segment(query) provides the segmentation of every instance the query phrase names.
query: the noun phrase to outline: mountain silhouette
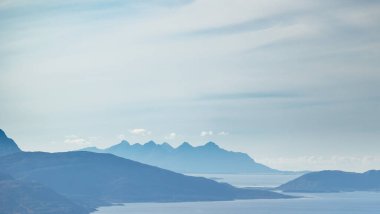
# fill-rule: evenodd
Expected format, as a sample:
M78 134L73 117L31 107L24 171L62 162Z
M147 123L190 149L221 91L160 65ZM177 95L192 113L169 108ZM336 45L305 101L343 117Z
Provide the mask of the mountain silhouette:
M4 131L1 128L0 131L0 156L2 156L14 153L19 152L21 151L15 142L10 138L8 138Z
M58 213L63 214L85 214L92 210L85 208L71 201L65 197L48 188L47 188L40 184L34 183L23 182L16 180L10 176L6 174L0 173L0 213L27 213L50 214L54 214Z
M336 192L359 191L380 191L380 170L374 170L368 171L364 173L359 173L339 171L335 171L325 170L327 171L313 172L309 173L302 176L286 183L276 188L285 192Z
M125 140L118 144L105 149L99 149L95 147L90 147L82 149L81 151L88 151L102 153L110 153L122 157L167 169L183 173L280 173L280 171L270 168L262 164L256 162L251 157L244 153L228 151L221 148L216 144L212 142L209 142L202 146L193 147L192 145L186 142L175 148L166 143L161 144L157 144L153 141L150 141L144 144L131 144Z
M114 203L137 202L168 202L191 201L210 201L244 199L279 198L292 198L285 195L265 190L261 190L237 188L225 183L220 183L206 178L189 176L119 157L111 154L95 153L82 151L72 152L49 153L43 152L18 152L0 157L0 171L9 175L22 182L36 182L77 203L89 209ZM14 198L16 202L20 198ZM8 194L6 191L1 194Z

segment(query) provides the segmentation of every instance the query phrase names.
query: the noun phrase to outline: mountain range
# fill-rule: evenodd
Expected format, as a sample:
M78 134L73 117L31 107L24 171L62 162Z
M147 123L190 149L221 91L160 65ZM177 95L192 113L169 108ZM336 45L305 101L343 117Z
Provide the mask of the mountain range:
M148 165L109 154L80 151L55 153L37 152L24 152L19 150L0 157L0 173L4 174L4 183L0 184L1 192L0 205L5 213L11 213L21 207L30 211L25 213L62 213L47 208L52 207L58 207L62 210L71 210L76 207L74 214L88 213L96 207L108 205L115 203L138 202L167 202L200 201L210 201L244 199L260 199L291 198L293 197L265 190L237 188L226 183L221 183L201 177L188 176L171 171ZM3 131L0 139L7 139L0 142L0 151L8 147L9 139ZM41 204L47 206L41 208Z
M248 155L244 153L228 151L221 148L216 144L212 142L209 142L202 146L195 147L186 142L185 142L175 149L169 143L157 144L153 141L150 141L144 144L131 144L125 140L118 144L105 149L99 149L95 147L88 147L80 150L83 151L88 151L100 153L108 153L147 164L183 173L205 173L203 174L230 173L281 173L281 171L273 169L257 162Z
M286 192L337 192L360 191L380 191L380 170L372 170L362 173L346 172L342 171L338 171L324 170L326 171L314 172L308 173L284 184L278 187L277 189Z

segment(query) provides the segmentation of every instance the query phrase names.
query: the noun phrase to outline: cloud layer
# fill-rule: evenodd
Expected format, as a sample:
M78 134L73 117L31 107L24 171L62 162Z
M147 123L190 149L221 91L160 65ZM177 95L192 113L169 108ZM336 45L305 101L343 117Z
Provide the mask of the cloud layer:
M123 133L127 136L153 138L162 141L169 137L168 133L182 133L171 140L176 144L183 140L201 144L204 136L211 136L209 130L214 130L212 137L228 148L255 153L298 157L300 153L316 152L315 156L322 156L333 145L339 156L355 156L359 150L374 156L380 156L380 151L375 151L380 136L379 91L380 4L376 1L316 1L216 0L110 1L39 1L7 0L0 3L0 126L17 136L23 148L34 150L70 150L69 144L51 146L48 142L57 140L72 133L78 133L82 136L102 136L102 146L114 144L118 134ZM229 135L218 135L219 130L228 130Z

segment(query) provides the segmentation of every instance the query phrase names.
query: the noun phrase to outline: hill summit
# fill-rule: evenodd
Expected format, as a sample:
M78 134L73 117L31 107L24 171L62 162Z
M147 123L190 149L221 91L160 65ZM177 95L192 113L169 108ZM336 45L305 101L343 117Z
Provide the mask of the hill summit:
M20 148L17 145L11 138L8 138L4 131L1 128L0 131L0 156L2 156L18 152L21 152Z

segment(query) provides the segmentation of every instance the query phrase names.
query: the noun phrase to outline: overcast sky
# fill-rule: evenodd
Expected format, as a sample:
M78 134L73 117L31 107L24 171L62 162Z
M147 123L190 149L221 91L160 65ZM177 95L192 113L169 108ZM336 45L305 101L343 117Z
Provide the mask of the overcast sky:
M278 169L297 170L339 169L353 171L380 168L380 1L269 0L145 0L139 1L103 0L64 1L52 0L0 0L0 127L26 151L67 151L89 146L107 147L125 139L133 143L143 143L151 139L161 143L165 141L177 147L183 140L199 146L211 140L229 150L246 152L258 161Z

